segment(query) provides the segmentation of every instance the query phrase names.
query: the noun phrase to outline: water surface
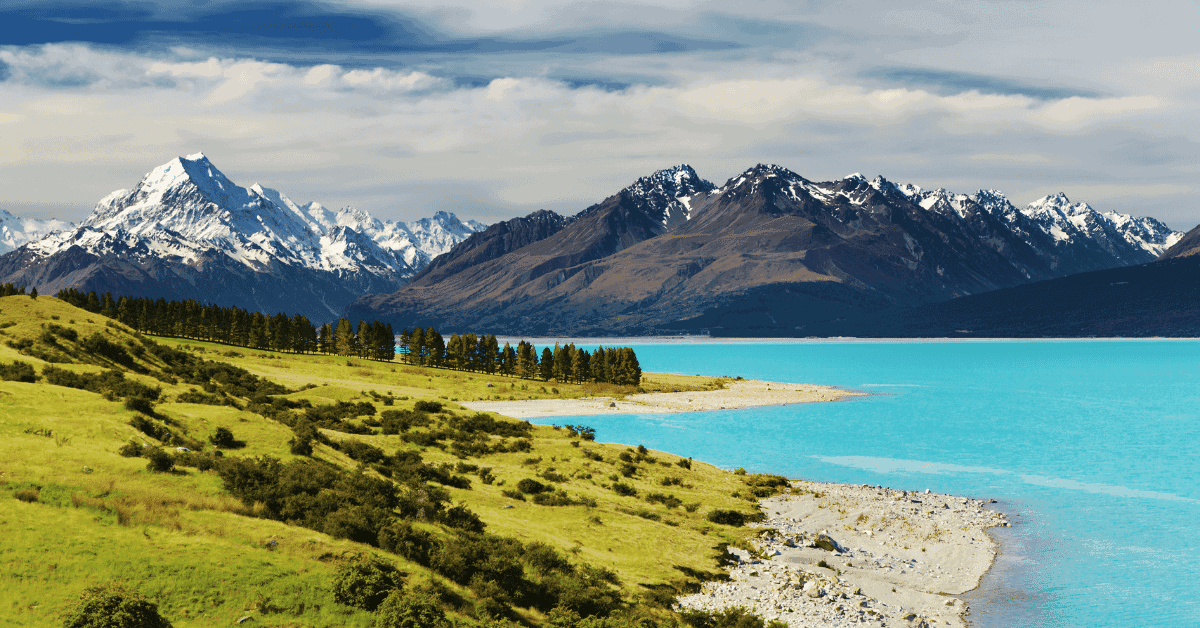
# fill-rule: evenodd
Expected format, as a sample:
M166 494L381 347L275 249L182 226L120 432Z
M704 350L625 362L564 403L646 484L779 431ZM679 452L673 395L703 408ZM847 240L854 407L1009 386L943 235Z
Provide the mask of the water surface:
M996 530L1005 552L972 600L975 626L1184 626L1200 624L1200 550L1195 539L1200 510L1200 341L798 342L692 343L642 343L626 340L636 348L643 370L833 385L873 393L850 401L697 413L593 416L578 421L597 428L598 440L642 445L726 466L821 481L875 484L991 498L1014 520L1013 528Z

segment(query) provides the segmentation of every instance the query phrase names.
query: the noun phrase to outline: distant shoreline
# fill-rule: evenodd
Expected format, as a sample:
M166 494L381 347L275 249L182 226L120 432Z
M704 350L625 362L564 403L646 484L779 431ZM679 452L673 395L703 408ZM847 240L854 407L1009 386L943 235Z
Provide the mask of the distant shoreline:
M460 402L463 406L476 411L494 412L506 416L521 419L585 415L672 413L736 409L802 403L827 402L866 394L827 386L773 382L757 380L729 380L721 390L646 393L629 395L623 398L607 397L591 397L579 399L549 399L473 401Z

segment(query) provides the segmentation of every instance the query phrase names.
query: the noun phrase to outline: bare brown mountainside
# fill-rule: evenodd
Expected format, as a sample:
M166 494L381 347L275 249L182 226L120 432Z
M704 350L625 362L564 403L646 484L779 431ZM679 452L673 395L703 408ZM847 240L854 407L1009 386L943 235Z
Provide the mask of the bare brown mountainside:
M438 266L454 272L427 271L397 293L362 297L347 309L351 319L382 318L398 328L432 324L442 329L515 334L585 335L707 331L718 335L758 327L769 328L772 335L805 335L807 327L863 318L865 314L921 305L1078 272L1120 264L1085 242L1070 250L1037 241L1039 231L1005 201L1005 211L987 206L983 196L928 201L881 178L870 181L856 175L832 182L812 182L780 166L759 164L715 189L702 184L691 168L661 171L589 208L552 235L498 256L484 255ZM689 185L662 186L661 181L687 181Z
M1165 251L1159 259L1163 260L1200 254L1200 225L1199 225L1188 232L1174 245Z

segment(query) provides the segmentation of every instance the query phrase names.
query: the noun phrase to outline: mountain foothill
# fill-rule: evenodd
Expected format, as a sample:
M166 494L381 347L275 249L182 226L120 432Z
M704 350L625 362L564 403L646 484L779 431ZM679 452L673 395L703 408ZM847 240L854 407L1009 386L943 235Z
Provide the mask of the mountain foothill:
M1058 193L1018 208L996 189L963 194L853 175L835 181L813 182L781 166L757 164L718 186L703 179L688 164L660 170L570 217L544 210L487 226L443 213L410 224L382 222L352 207L333 212L316 203L298 205L279 192L256 185L245 189L230 181L202 154L174 159L150 172L133 190L119 190L102 200L84 223L47 225L0 214L0 244L12 250L0 257L0 281L37 287L43 294L65 289L221 304L260 311L298 313L315 320L382 320L397 329L433 326L451 332L579 336L695 333L728 336L1082 335L1136 331L1139 319L1116 294L1087 292L1108 273L1126 272L1147 289L1138 298L1171 300L1171 286L1196 280L1183 269L1200 258L1200 232L1177 233L1153 218L1098 211ZM1179 334L1188 313L1177 309L1148 327L1163 335ZM1073 303L1046 298L1046 281L1072 284ZM1127 324L1109 325L1105 316L1125 316ZM1041 321L1024 328L1020 315Z

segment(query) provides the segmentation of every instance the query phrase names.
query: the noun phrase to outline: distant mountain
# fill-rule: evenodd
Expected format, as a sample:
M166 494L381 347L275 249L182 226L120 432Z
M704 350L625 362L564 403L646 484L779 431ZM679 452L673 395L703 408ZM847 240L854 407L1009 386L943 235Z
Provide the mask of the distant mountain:
M227 178L202 154L177 158L151 171L133 190L119 190L105 197L81 225L30 241L0 258L0 280L31 286L51 293L66 287L172 299L192 298L268 312L300 312L316 321L336 316L350 301L366 292L396 290L433 259L484 226L471 220L464 222L445 212L410 224L382 222L355 208L332 211L315 202L299 206L278 191L256 185L244 189Z
M1167 259L1190 256L1200 254L1200 225L1185 234L1173 245L1163 253L1160 259Z
M17 217L4 210L0 210L0 254L7 253L28 242L39 240L53 232L73 229L75 225L69 222L53 219L43 220Z
M924 306L860 322L857 329L870 331L864 335L898 337L1200 337L1200 255L1190 255L1139 265L1077 274ZM843 334L849 326L843 325L841 329L829 325L823 335Z
M723 334L808 335L810 326L861 319L871 313L908 308L1074 273L1150 262L1182 237L1153 219L1098 212L1056 194L1018 210L996 190L964 195L853 175L837 181L812 182L780 166L759 164L716 189L685 165L654 173L564 222L562 228L514 249L503 247L427 272L396 293L359 298L347 311L354 317L387 319L398 327L433 324L449 329L531 334L630 334L684 331Z

